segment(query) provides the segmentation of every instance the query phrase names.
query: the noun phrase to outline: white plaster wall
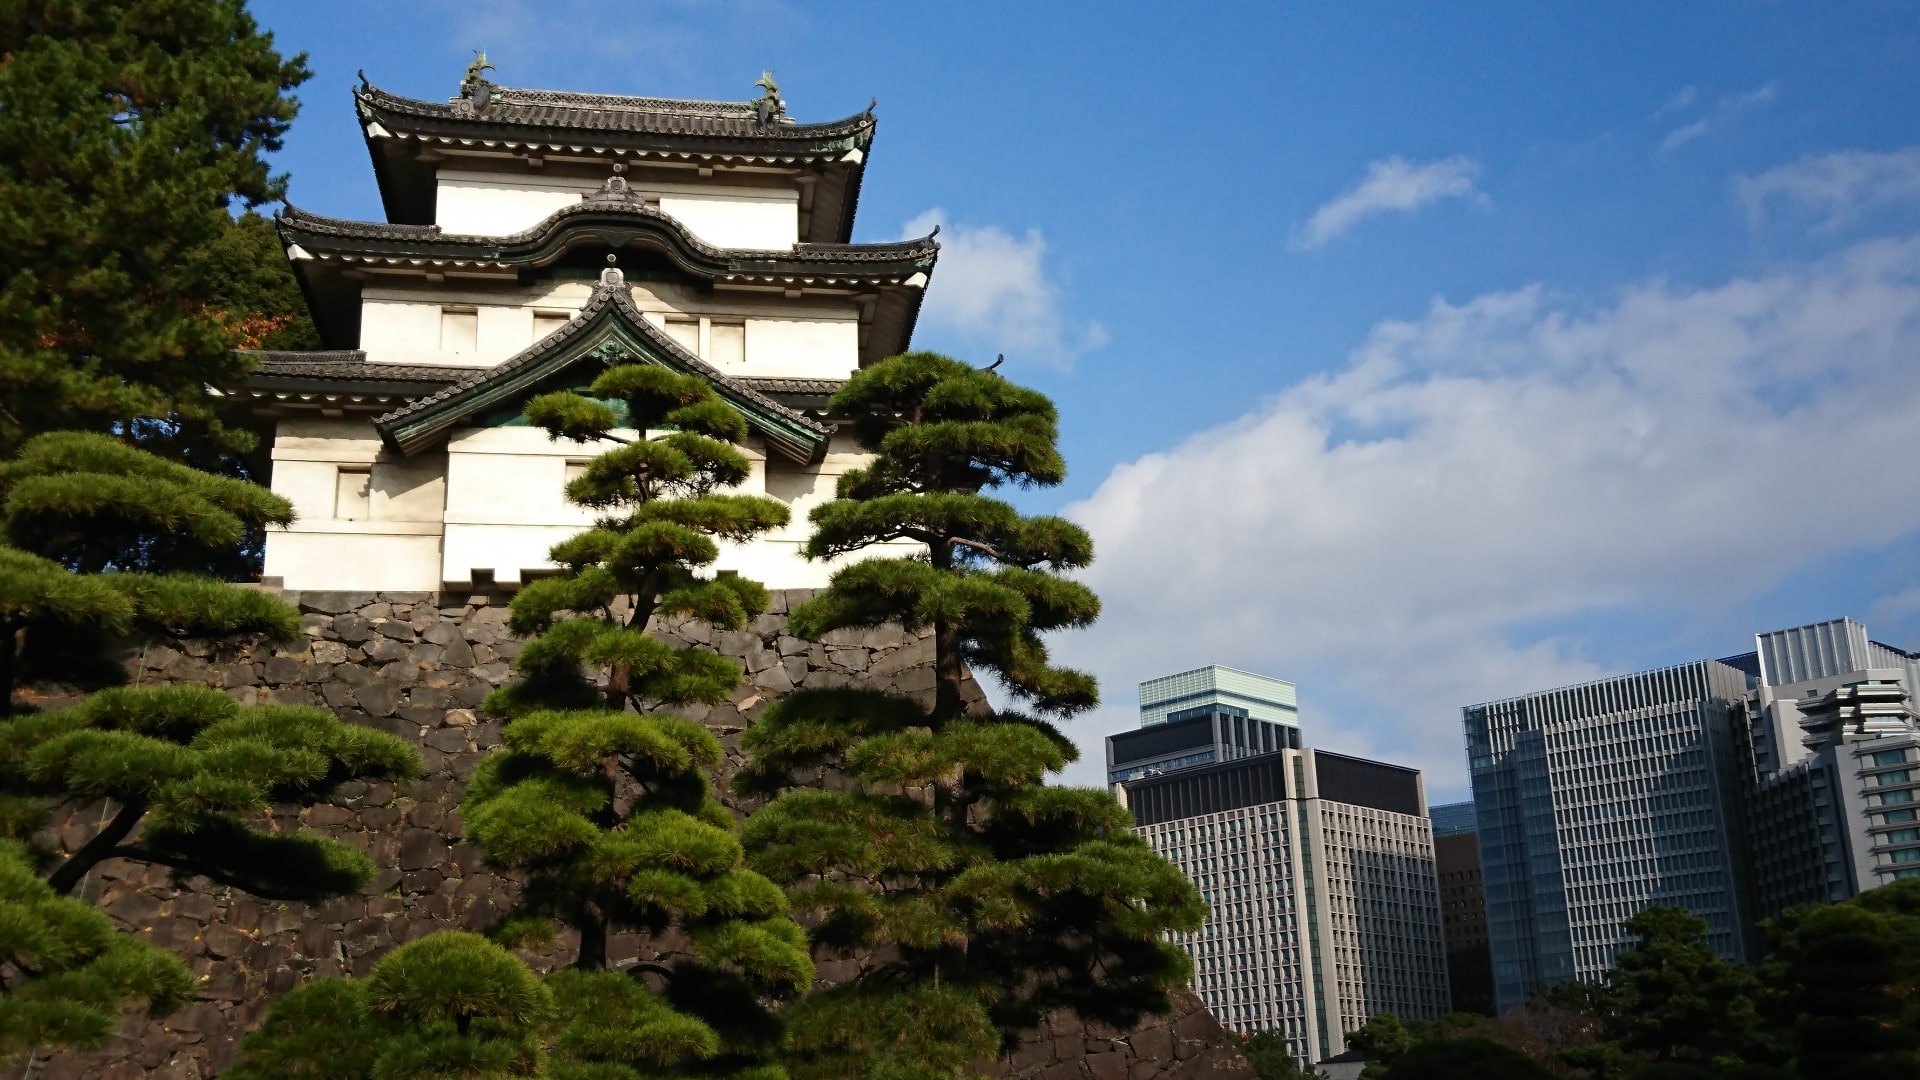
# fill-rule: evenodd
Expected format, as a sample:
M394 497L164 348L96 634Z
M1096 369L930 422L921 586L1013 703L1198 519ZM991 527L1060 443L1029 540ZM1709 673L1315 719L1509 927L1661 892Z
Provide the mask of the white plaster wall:
M565 502L563 490L569 462L585 462L607 447L549 440L541 430L523 427L468 429L455 432L444 452L399 459L384 450L366 420L293 419L281 420L274 444L272 489L294 503L299 519L288 529L268 533L265 572L294 589L429 591L474 581L474 571L490 571L496 583L510 587L553 567L546 554L554 544L591 525L593 513ZM912 554L917 544L888 545L826 563L811 563L801 556L812 508L833 497L837 477L868 459L853 441L835 438L821 467L808 467L765 455L757 444L743 448L753 470L737 491L770 495L790 505L791 523L748 544L723 544L714 569L735 571L774 588L824 587L833 568L871 556ZM340 467L371 469L367 519L342 521L334 516Z
M488 288L472 284L369 285L362 292L361 347L373 363L483 367L502 363L534 343L534 312L577 313L591 296L591 285L572 281L532 287ZM670 315L745 323L745 364L725 366L729 374L763 377L845 379L858 367L859 329L857 307L852 300L840 303L809 298L798 318L798 302L753 295L706 294L674 285L658 284L634 288L635 303L657 327ZM442 349L442 318L448 309L473 309L478 324L473 350Z
M858 367L858 323L854 317L842 319L747 319L746 324L746 368L743 374L770 377L845 379Z
M603 188L604 178L539 174L518 175L444 168L438 172L436 221L446 233L497 237L525 231L560 210ZM662 211L676 218L700 239L717 247L790 250L798 239L799 191L724 184L676 184L637 179L630 181L633 191L654 200Z
M594 513L566 502L563 494L568 462L585 462L612 447L610 443L581 444L550 440L544 431L526 426L459 430L447 443L447 490L442 578L449 583L472 582L475 571L490 572L496 584L511 585L524 581L528 575L554 568L547 555L552 545L592 525ZM629 440L636 433L624 430L613 433Z
M659 208L685 225L696 236L716 247L790 251L798 239L798 192L787 192L771 199L761 192L748 197L725 195L661 194Z
M438 589L445 462L437 455L402 460L385 452L365 419L294 418L280 421L272 451L272 489L293 503L297 517L292 526L268 530L263 571L266 576L281 578L286 588L415 591ZM335 515L341 467L371 471L366 518L343 520Z

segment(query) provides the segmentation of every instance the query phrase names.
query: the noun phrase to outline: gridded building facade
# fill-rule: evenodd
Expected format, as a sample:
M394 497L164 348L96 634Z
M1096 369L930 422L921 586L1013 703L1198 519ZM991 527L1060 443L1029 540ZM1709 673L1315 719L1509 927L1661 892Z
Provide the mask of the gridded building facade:
M1728 959L1747 959L1751 916L1739 805L1754 763L1746 725L1748 673L1721 661L1700 662L1467 707L1464 716L1475 801L1497 1008L1520 1004L1537 987L1574 979L1599 980L1628 942L1622 924L1650 905L1680 906L1708 920L1710 943Z
M1408 1018L1437 1018L1449 1010L1431 833L1418 771L1318 751L1287 748L1257 757L1167 771L1118 785L1146 840L1193 879L1210 906L1209 920L1199 932L1178 938L1195 959L1195 989L1224 1026L1240 1031L1281 1030L1299 1060L1320 1060L1344 1050L1344 1034L1380 1011Z
M1182 711L1177 718L1108 737L1106 748L1109 784L1183 768L1233 760L1301 746L1299 728L1250 717L1245 710L1225 705L1208 705Z
M1494 1010L1493 976L1487 929L1486 909L1474 806L1471 801L1431 807L1429 816L1433 830L1443 936L1446 950L1449 988L1453 1011L1492 1014Z

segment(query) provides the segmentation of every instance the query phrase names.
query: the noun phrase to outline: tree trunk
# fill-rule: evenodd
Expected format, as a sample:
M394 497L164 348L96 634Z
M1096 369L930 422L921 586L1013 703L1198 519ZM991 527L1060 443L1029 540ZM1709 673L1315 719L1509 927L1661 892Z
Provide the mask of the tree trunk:
M575 923L580 936L579 952L574 967L583 971L597 971L607 969L607 930L605 917L596 904L588 903Z
M934 634L935 650L936 697L932 718L938 723L954 720L962 715L965 707L961 692L963 683L964 668L961 657L961 637L959 628L942 621L936 621Z
M85 845L57 867L47 879L48 884L58 895L69 895L93 867L108 857L115 847L130 834L143 817L146 809L144 802L132 802L122 806L118 814Z
M5 694L0 699L0 717L12 716L17 666L17 636L21 630L10 624L0 624L0 693Z

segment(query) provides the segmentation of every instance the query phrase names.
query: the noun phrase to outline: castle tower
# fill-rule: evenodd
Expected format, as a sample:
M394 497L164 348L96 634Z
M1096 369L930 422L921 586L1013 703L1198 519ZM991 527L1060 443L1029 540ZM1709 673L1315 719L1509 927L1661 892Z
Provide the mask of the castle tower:
M518 89L493 85L481 56L447 103L405 99L363 82L353 95L388 219L384 224L331 219L289 207L277 224L327 350L264 353L241 393L274 425L272 489L293 501L300 521L267 537L264 573L289 588L435 592L491 583L509 588L549 567L548 547L590 523L592 515L563 501L563 483L602 447L552 441L520 419L525 399L555 389L584 389L609 363L650 362L704 377L748 419L754 472L741 490L776 497L793 507L792 525L755 542L726 548L716 566L780 587L821 586L832 567L799 559L810 507L832 497L835 477L866 459L823 411L828 397L858 367L906 350L939 246L931 238L888 244L848 243L875 124L873 109L832 123L794 123L769 74L756 101L706 102Z

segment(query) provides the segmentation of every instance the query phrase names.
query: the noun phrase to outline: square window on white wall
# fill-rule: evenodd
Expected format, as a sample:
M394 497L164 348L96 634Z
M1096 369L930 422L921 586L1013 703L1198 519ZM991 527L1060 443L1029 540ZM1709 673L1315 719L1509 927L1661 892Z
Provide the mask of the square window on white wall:
M722 367L743 365L745 360L745 327L743 322L723 322L715 320L710 325L710 354L705 358L709 363Z
M538 342L564 327L570 320L570 313L559 311L534 311L533 316L533 341Z
M443 353L472 353L477 351L478 314L475 308L445 307L441 311L440 348Z
M695 318L671 317L666 318L664 327L669 337L691 354L698 356L700 352L699 343L699 320Z

